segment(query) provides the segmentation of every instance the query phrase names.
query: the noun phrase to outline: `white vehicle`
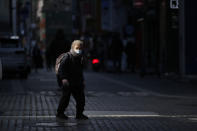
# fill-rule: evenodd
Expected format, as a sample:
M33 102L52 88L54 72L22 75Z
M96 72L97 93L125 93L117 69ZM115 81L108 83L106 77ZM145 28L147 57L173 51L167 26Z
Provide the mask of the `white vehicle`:
M19 40L15 39L4 39L0 38L0 55L2 67L2 77L12 74L11 75L19 74L21 78L27 78L28 74L28 66L26 53L24 48L19 47Z

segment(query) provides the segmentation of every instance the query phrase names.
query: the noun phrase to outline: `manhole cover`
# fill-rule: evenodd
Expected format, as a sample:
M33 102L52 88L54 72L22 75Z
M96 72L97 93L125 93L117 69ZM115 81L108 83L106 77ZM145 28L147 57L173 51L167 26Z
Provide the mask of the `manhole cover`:
M71 123L61 122L57 122L47 123L49 122L45 123L47 122L43 122L41 123L36 123L36 126L43 126L52 127L56 127L69 126L76 126L77 124L78 123L73 123L69 122Z

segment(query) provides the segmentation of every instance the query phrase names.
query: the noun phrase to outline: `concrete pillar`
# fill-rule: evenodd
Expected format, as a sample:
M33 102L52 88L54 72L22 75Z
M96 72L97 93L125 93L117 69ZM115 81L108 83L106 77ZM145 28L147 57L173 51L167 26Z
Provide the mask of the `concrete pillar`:
M186 73L185 68L186 70L185 63L185 3L184 5L185 1L186 0L180 0L179 3L179 11L180 9L179 14L179 62L180 62L179 64L180 68L179 66L180 71L179 71L181 76L183 76L181 77L185 76Z
M160 47L159 52L160 60L159 64L160 62L159 66L160 72L161 73L165 72L165 68L164 68L166 63L164 62L166 62L166 58L164 54L166 53L166 27L167 29L166 25L167 27L166 23L167 25L166 20L167 22L166 17L167 13L166 15L167 10L166 5L167 4L165 0L163 0L162 2L161 0L160 7L160 30L159 28L160 32Z

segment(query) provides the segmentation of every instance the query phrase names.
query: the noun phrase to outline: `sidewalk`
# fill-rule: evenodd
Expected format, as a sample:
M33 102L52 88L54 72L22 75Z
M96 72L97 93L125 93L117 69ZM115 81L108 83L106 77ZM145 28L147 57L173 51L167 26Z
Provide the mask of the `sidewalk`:
M0 117L0 130L3 131L49 131L54 130L62 131L60 130L93 131L102 131L108 130L115 131L113 130L122 131L128 131L132 130L137 131L145 131L143 130L152 131L170 131L168 130L177 131L195 131L197 128L196 119L193 120L196 122L191 122L191 118L197 117L197 116L180 116L160 115L156 113L152 112L134 111L128 109L132 107L128 105L127 110L124 106L122 107L120 102L119 105L113 106L114 101L113 100L114 97L111 97L104 95L102 97L110 99L111 103L102 101L97 97L86 97L87 100L86 111L90 119L83 121L78 121L74 119L75 114L74 102L72 98L67 112L69 120L64 121L56 119L55 115L56 113L56 109L60 93L56 92L49 92L45 92L37 93L27 92L24 94L14 94L10 96L6 94L1 94L0 97L1 112ZM126 99L117 101L118 102L124 101L129 99L120 97L115 100L122 99Z
M183 98L174 98L161 96L157 96L145 91L132 88L137 87L131 83L141 83L141 79L133 76L130 80L131 75L119 75L99 73L89 72L84 73L87 81L85 114L89 116L90 120L80 121L75 120L75 103L72 97L68 108L65 113L69 116L69 120L64 121L56 119L55 115L61 92L57 91L56 79L53 72L48 72L42 71L37 74L32 74L26 82L18 82L18 86L23 86L27 89L23 92L0 92L0 131L64 131L110 131L181 131L196 131L197 127L197 116L196 112L197 108L196 104L197 100L196 98L191 98L187 99ZM147 84L145 80L143 85ZM40 88L44 91L39 91ZM109 91L112 89L116 91ZM148 78L151 80L156 80ZM24 84L26 85L19 85Z
M148 75L142 78L137 74L125 73L120 74L112 73L100 73L98 74L103 75L108 78L112 79L116 81L123 82L130 85L135 86L136 89L148 91L153 92L156 94L174 96L192 97L196 97L197 95L197 84L194 82L192 82L192 83L186 80L185 81L183 80L163 78L159 78L156 76L152 75Z

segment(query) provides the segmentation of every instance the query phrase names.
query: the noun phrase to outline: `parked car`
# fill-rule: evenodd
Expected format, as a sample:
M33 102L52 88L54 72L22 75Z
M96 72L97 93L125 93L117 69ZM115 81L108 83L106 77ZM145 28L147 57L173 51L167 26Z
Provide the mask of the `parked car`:
M28 76L29 69L27 59L26 53L24 48L20 47L19 43L20 45L19 39L16 39L0 38L0 55L2 66L3 77L12 74L19 74L21 78L27 78Z

